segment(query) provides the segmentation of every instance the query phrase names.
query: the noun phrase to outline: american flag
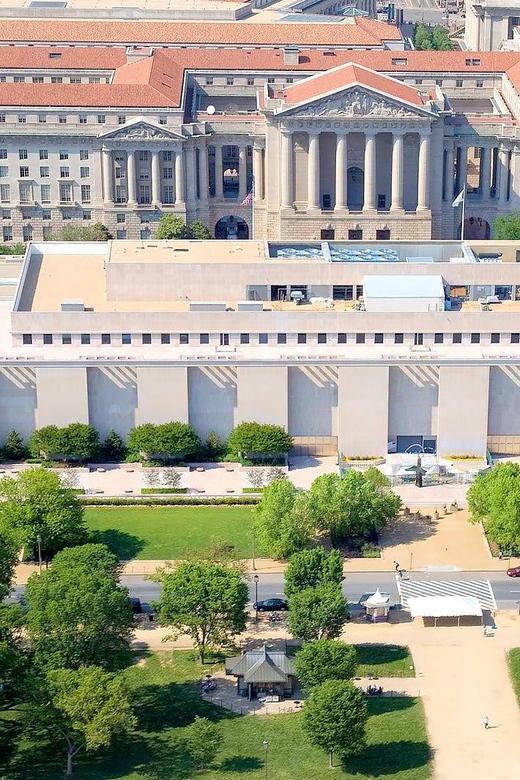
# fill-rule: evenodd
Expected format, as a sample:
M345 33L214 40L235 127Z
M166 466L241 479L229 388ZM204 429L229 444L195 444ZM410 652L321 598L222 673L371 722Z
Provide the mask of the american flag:
M241 204L242 206L246 206L251 204L253 200L253 190L251 190L242 202Z

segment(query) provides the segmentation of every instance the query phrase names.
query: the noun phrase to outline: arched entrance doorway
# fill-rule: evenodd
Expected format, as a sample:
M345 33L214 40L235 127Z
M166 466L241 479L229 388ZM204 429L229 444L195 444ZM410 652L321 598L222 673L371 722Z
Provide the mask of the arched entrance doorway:
M215 229L215 239L232 240L245 240L249 239L249 228L246 222L241 218L233 215L229 215L221 218L216 224Z
M364 175L363 170L358 167L349 167L347 171L347 203L348 209L355 211L360 211L363 207L364 185Z
M491 235L490 225L487 221L479 217L469 217L465 219L464 230L464 239L485 240L490 239Z

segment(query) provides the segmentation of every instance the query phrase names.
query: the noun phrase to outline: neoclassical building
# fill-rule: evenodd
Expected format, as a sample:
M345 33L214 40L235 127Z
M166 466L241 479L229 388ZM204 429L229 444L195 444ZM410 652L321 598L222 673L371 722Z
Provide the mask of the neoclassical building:
M49 239L67 224L103 222L117 239L151 239L162 214L175 213L190 222L201 219L216 238L335 240L451 239L461 235L461 209L451 207L456 194L466 188L464 238L487 238L496 217L520 208L519 130L520 108L520 53L419 52L402 50L398 30L369 19L353 19L337 46L333 44L335 25L250 25L251 34L244 36L243 25L216 24L212 44L202 45L197 23L55 23L55 39L77 38L77 43L57 46L37 37L37 23L1 25L0 73L0 243ZM146 47L132 43L141 35ZM50 23L41 23L44 39Z

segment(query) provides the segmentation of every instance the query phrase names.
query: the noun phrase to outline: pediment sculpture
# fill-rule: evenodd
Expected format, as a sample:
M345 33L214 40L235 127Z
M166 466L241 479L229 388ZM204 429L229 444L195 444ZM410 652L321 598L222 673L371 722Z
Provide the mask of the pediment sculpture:
M379 117L412 117L417 115L403 106L359 89L355 88L338 95L327 98L315 103L302 107L293 114L303 116Z
M123 140L133 141L152 140L165 141L180 137L178 134L162 130L143 123L129 126L104 134L106 136Z

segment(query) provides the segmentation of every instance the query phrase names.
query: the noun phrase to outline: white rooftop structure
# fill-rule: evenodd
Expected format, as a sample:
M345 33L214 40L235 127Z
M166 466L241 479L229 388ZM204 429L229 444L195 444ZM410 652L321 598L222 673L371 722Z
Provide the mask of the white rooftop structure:
M408 598L408 606L413 619L418 617L427 618L456 617L458 618L466 616L478 617L482 618L482 608L477 598L473 596L469 596L454 595L452 596L420 596Z
M403 275L399 277L387 275L364 276L364 290L365 308L367 312L408 311L413 312L436 311L443 311L445 297L442 277L438 275Z

